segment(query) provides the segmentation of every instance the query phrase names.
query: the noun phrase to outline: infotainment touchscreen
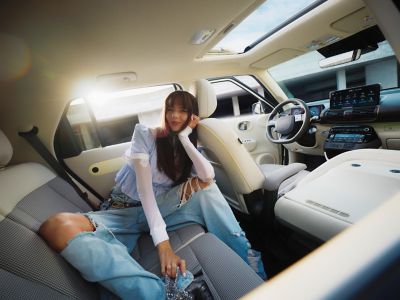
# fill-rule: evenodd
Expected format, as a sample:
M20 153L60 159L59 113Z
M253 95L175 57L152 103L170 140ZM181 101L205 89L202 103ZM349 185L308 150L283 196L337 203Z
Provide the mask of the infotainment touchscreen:
M373 84L342 90L334 91L330 93L330 109L343 109L357 107L368 107L375 106L379 104L380 96L380 84Z

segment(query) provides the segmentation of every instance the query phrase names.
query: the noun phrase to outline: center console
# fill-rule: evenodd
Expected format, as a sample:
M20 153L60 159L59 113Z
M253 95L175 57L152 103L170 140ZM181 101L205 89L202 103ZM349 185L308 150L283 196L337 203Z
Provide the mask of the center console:
M336 126L331 128L327 137L324 143L324 152L330 157L346 151L367 148L379 148L381 145L381 141L375 131L373 127L365 125L354 125L352 126Z
M376 120L378 114L380 99L380 84L373 84L352 88L330 92L330 108L324 112L320 121L333 124L340 123L340 125L332 127L324 143L324 151L327 157L332 157L336 155L347 151L366 148L380 148L381 142L373 127L365 125L353 125L349 123L371 122Z

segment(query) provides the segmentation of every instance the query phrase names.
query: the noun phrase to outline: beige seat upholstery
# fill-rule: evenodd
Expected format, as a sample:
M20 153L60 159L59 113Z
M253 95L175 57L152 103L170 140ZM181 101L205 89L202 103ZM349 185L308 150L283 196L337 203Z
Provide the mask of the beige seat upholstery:
M257 191L262 194L266 191L273 192L268 194L272 194L276 192L283 193L292 188L294 184L308 173L304 164L294 163L287 166L267 164L263 165L257 165L233 129L221 120L208 117L215 111L217 104L217 99L212 85L206 80L200 80L196 82L196 91L199 104L199 113L201 120L198 127L198 132L200 144L204 149L204 154L212 163L215 170L217 183L221 191L231 206L244 213L249 214L252 212L245 200L251 194ZM268 201L268 199L264 199L261 201Z

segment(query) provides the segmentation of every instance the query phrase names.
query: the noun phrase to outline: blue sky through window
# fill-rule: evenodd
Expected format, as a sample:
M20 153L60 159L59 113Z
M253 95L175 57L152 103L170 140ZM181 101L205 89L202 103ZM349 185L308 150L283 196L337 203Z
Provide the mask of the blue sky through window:
M254 42L280 25L299 12L318 0L268 0L263 4L244 20L212 49L218 51L222 49L235 53L242 53L246 47Z

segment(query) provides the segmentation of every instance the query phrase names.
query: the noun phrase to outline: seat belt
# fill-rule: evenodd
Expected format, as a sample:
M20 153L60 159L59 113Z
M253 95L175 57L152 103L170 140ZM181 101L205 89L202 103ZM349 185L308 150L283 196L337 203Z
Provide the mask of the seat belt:
M288 165L289 161L289 157L288 150L282 145L281 144L282 156L282 165Z
M89 201L87 193L82 191L77 185L70 177L64 169L49 151L44 145L37 135L39 131L38 127L34 126L31 130L27 132L18 132L19 135L27 140L28 142L38 153L51 167L57 174L59 176L69 183L75 190L83 200L84 200L93 208L93 204Z

